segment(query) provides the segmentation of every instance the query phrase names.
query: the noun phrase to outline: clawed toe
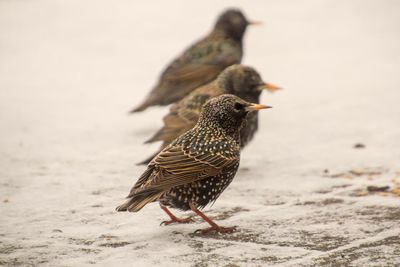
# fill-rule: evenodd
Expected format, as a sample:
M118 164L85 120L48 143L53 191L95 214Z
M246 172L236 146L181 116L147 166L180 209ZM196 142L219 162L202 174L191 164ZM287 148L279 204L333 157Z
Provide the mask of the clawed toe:
M193 219L190 217L186 218L177 218L166 221L161 222L160 225L160 226L164 225L166 226L170 224L177 223L189 223L193 222Z

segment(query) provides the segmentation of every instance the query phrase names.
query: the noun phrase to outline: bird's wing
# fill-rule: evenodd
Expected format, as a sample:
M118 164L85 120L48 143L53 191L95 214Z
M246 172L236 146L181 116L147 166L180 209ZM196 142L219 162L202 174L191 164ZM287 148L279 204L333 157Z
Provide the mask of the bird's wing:
M171 114L177 114L175 115L188 124L196 124L200 114L203 106L205 102L214 96L214 92L198 92L200 93L193 94L184 99L180 104L175 110L171 110ZM167 126L167 120L164 120L164 121Z
M200 79L204 81L205 77L209 77L211 72L215 76L223 70L224 68L236 63L240 63L241 59L241 53L238 53L238 47L234 44L225 40L210 40L210 38L205 38L188 49L178 58L171 64L168 67L163 73L162 77L165 81L174 82L182 82L196 80Z
M226 67L240 62L242 57L242 50L241 45L229 40L219 38L215 39L210 36L193 45L171 63L168 66L162 73L158 83L152 90L144 102L131 111L136 112L141 111L152 105L165 105L170 104L179 100L196 88L215 79Z
M179 136L194 127L200 115L202 107L206 101L220 93L214 82L210 83L198 88L187 96L171 106L168 114L163 118L164 126L149 139L144 143L149 143L159 141L164 141L164 147L170 143Z
M200 80L208 80L213 78L217 76L224 68L223 66L215 65L204 63L186 63L184 64L180 64L167 69L163 76L163 81L170 83L185 83Z
M126 211L137 212L147 204L160 198L167 191L171 188L187 184L212 176L219 174L223 168L229 167L238 164L239 159L233 155L231 156L225 156L218 153L212 153L203 154L193 150L185 149L181 146L171 144L164 149L149 165L147 170L143 174L133 188L127 198L129 198L126 202L116 208L119 211Z
M149 164L154 165L159 170L157 176L146 186L134 193L136 194L147 193L151 191L154 192L166 191L173 187L184 185L207 177L216 175L221 172L222 169L237 164L239 159L235 156L226 156L219 153L205 153L203 154L196 151L185 149L181 146L175 145L169 145Z
M158 172L154 167L154 165L150 165L146 170L139 178L138 180L132 188L128 196L129 197L133 195L135 191L136 191L142 187L146 182L147 181L157 176Z
M205 92L198 93L192 94L172 106L169 113L163 118L164 126L162 130L165 137L163 141L171 142L180 135L194 127L197 122L201 112L202 107L206 101L212 97L212 94Z

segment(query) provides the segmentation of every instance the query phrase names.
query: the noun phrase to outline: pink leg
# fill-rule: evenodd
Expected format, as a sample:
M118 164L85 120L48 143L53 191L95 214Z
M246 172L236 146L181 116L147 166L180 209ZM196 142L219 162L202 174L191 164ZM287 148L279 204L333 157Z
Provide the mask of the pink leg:
M225 233L231 233L235 231L236 231L236 227L223 227L218 225L209 218L195 207L195 206L192 205L190 206L193 212L194 212L205 220L205 221L211 225L211 227L209 228L203 229L199 229L194 232L196 233L200 232L202 234L208 234L212 232Z
M165 211L170 218L171 220L161 222L160 226L161 225L168 225L174 223L189 223L194 221L189 217L187 218L179 218L174 215L168 208L164 206L160 203L160 207Z

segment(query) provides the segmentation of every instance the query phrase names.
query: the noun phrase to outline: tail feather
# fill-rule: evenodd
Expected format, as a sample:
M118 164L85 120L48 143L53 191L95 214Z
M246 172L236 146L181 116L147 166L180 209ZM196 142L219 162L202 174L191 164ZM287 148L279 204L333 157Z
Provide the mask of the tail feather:
M174 101L169 100L167 96L166 95L161 93L159 87L155 87L150 93L144 101L139 105L130 111L130 113L134 113L143 111L149 107L154 106L163 106L168 105L175 101L175 98Z
M136 107L129 111L129 113L135 113L143 111L149 107L151 105L146 102L148 101L145 101L145 102Z
M158 153L162 150L157 151L157 152L153 154L149 157L142 161L136 164L139 165L146 165L150 163L154 157L158 155Z
M158 96L152 93L150 93L146 99L138 106L131 110L130 113L134 113L143 111L149 107L151 106L158 105L162 105L162 103L160 103L159 98Z
M117 207L116 211L120 212L122 211L137 212L143 208L146 205L159 199L163 193L164 192L158 192L160 191L154 192L153 190L149 191L148 190L144 190L144 191L145 192L136 194L129 199L123 204Z
M162 128L158 131L150 138L144 142L146 144L158 141L163 141L162 136L164 132L164 127Z
M164 126L155 133L152 137L145 141L145 143L150 143L158 141L163 141L170 142L180 135L180 133L184 132L186 126L182 120L182 119L178 118L176 113L172 113L174 114L169 114L167 115L163 118Z

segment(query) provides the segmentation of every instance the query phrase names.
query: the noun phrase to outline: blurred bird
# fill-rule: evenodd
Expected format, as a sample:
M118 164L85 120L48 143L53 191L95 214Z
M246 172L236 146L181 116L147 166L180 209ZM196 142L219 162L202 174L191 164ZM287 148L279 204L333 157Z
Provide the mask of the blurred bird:
M217 79L210 83L196 89L181 100L171 106L169 113L163 119L164 125L155 135L144 143L149 143L159 141L163 141L163 143L158 151L150 157L138 164L147 164L165 147L176 138L193 127L196 123L199 117L203 104L211 98L223 94L233 94L249 102L259 103L262 90L266 89L273 92L281 88L272 84L263 82L259 74L254 68L242 65L236 64L227 68L219 75ZM245 125L241 130L241 146L242 148L251 141L258 128L258 112L250 113L245 121Z
M151 106L160 105L168 105L182 98L194 89L215 79L220 72L230 65L241 62L243 51L242 39L248 25L257 24L261 22L251 22L247 20L241 11L234 9L229 9L220 15L211 33L207 36L188 48L185 52L168 65L159 79L158 83L152 90L143 103L133 109L130 113L142 111Z
M162 223L166 224L175 223L190 223L190 218L181 219L174 216L167 207L183 210L192 210L210 224L210 228L199 230L203 235L214 231L222 233L228 233L234 231L235 227L221 227L211 220L199 210L203 208L208 204L215 201L231 182L235 175L239 165L240 157L240 136L239 131L248 113L271 107L247 102L233 95L225 94L210 100L204 105L197 124L190 130L176 139L159 153L150 163L131 190L127 201L115 209L119 211L137 212L150 202L158 201L161 207L169 216L171 220Z

